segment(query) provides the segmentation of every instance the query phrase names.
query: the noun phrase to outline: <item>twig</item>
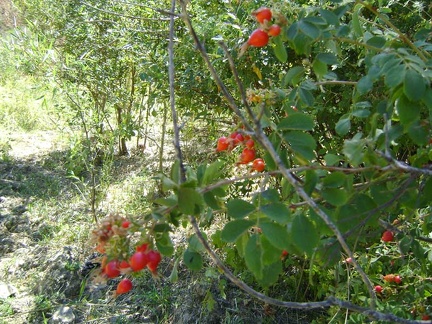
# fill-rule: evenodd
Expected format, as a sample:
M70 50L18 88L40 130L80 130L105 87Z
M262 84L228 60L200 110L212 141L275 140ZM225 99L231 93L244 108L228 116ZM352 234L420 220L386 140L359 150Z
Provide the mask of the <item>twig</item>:
M174 145L179 162L180 166L180 174L181 182L184 182L186 180L185 171L180 143L180 130L178 126L178 119L177 112L175 106L175 90L174 86L175 82L174 54L174 16L170 16L169 42L168 46L169 60L169 77L170 99L170 105L173 122L174 136ZM175 7L176 1L172 0L171 5L171 11L175 13Z

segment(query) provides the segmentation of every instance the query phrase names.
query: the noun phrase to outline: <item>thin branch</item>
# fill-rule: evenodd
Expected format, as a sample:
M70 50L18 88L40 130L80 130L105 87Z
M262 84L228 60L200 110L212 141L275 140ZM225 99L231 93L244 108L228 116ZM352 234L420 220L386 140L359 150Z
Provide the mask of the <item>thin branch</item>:
M315 82L314 84L318 86L325 85L349 85L356 86L358 82L354 81L350 81L334 80L331 80L327 81Z
M170 19L169 44L168 43L169 65L168 69L169 75L170 101L170 105L173 122L174 134L174 145L179 162L180 166L180 174L181 182L185 182L185 169L183 161L182 152L180 144L180 130L178 124L178 119L177 112L175 106L175 79L174 56L174 16L171 16ZM175 8L176 0L172 0L172 4L171 11L174 12Z

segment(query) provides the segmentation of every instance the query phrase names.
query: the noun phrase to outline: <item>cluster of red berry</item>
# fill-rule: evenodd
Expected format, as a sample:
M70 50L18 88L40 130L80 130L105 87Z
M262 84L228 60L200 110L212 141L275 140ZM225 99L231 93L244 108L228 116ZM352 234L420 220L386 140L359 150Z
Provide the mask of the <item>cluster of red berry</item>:
M157 251L151 249L148 243L141 243L136 246L134 253L130 255L129 251L124 251L125 248L117 249L112 246L121 241L129 243L128 233L132 223L128 220L118 215L111 215L101 223L100 227L93 232L93 239L97 242L96 249L99 253L106 254L102 257L101 264L101 270L98 277L102 281L140 271L146 268L150 270L153 275L157 277L157 269L161 259L161 254ZM119 283L116 290L117 295L129 292L133 286L130 279L124 278ZM128 244L118 244L121 246L128 246ZM112 239L113 244L109 245Z
M239 158L238 164L248 164L252 161L251 169L260 172L264 171L265 167L265 161L261 158L256 158L255 141L249 136L245 136L239 132L235 131L228 137L223 136L218 139L216 149L218 152L223 151L230 151L239 145L243 145L244 147Z
M252 32L247 42L248 45L256 47L262 47L267 45L270 37L274 37L279 35L281 33L281 29L280 25L275 23L271 23L272 17L273 17L272 12L268 7L262 7L257 10L251 13L255 18L260 26Z

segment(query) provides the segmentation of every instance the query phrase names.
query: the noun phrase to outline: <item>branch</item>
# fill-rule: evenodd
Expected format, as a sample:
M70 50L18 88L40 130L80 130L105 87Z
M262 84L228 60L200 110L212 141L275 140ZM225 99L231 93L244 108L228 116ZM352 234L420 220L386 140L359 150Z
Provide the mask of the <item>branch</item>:
M425 323L421 321L409 320L397 317L396 315L384 313L359 306L350 302L343 301L333 297L328 297L326 300L318 302L288 302L273 298L266 295L255 290L239 279L228 269L209 245L198 225L195 217L190 216L190 221L199 240L201 242L215 264L231 282L250 295L265 303L277 306L295 309L319 309L328 308L332 306L336 306L357 312L376 320L385 321L396 323L414 324L419 323Z
M181 182L185 182L185 169L183 161L182 152L180 144L180 130L178 124L178 119L177 112L175 106L175 79L174 56L174 18L173 14L170 18L169 45L168 43L169 65L169 77L170 99L170 105L173 122L174 134L174 145L179 162L180 166L180 174ZM174 12L175 10L175 5L176 1L172 0L172 4L171 11Z

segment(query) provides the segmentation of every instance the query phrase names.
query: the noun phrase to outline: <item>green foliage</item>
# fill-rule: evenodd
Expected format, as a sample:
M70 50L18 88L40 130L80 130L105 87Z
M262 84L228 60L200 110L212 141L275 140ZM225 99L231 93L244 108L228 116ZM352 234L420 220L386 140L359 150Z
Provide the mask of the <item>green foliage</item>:
M227 263L247 278L253 278L263 290L282 282L285 271L301 272L296 290L307 287L308 294L295 294L299 301L314 301L333 296L367 307L374 296L369 285L384 284L384 292L378 295L377 310L408 318L411 305L430 305L431 290L427 280L429 271L431 219L430 186L432 86L432 47L430 15L427 10L409 11L398 1L275 2L272 8L276 23L282 24L282 34L272 38L269 45L262 48L244 47L244 43L256 24L250 13L258 8L254 2L204 3L198 1L187 9L198 37L205 45L208 62L197 54L198 48L180 21L175 24L176 42L174 59L176 108L185 120L206 120L219 137L218 121L230 118L234 128L255 139L256 152L265 158L267 172L261 175L251 174L250 165L234 164L240 149L234 146L225 152L209 153L207 163L199 163L196 158L185 167L178 159L170 171L157 175L164 197L155 200L156 208L144 217L156 222L157 244L163 254L170 255L175 251L170 238L171 227L186 226L195 218L200 224L219 227L211 239L224 255ZM94 133L97 143L113 143L102 139L118 136L121 150L123 141L141 132L139 95L151 103L167 99L166 53L164 48L168 25L151 6L163 6L157 1L144 6L134 6L108 1L103 9L98 2L61 4L53 0L41 11L36 5L30 9L42 14L39 26L47 24L47 37L59 32L63 37L60 44L62 65L57 72L73 103L74 124L83 126L88 142ZM182 262L192 270L200 270L206 263L203 254L205 249L193 235L183 253ZM387 244L379 240L385 228L396 233L396 240ZM383 282L383 276L391 272L403 277L402 284ZM210 64L222 81L216 85L206 64ZM365 316L354 314L345 320L364 323ZM222 84L232 96L222 100ZM226 54L217 43L222 40L230 50ZM212 309L213 302L209 294L206 300ZM407 287L420 287L419 293ZM387 260L396 261L390 268ZM58 18L51 23L50 16Z

